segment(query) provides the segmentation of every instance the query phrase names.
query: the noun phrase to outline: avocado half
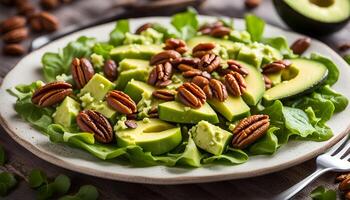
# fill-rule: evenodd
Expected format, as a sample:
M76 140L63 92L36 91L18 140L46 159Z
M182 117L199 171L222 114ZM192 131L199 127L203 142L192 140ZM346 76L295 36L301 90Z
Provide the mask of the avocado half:
M284 21L288 26L297 31L313 35L324 35L332 33L338 31L346 25L350 18L350 0L273 0L274 5L279 15Z

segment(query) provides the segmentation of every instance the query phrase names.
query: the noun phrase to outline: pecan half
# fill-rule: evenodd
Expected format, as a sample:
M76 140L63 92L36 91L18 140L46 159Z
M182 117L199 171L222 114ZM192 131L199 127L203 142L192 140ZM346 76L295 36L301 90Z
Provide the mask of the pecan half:
M137 128L137 124L135 120L127 120L124 122L127 127L130 128L134 129Z
M200 60L199 58L191 58L185 57L182 57L175 59L171 61L171 64L175 67L177 67L182 64L185 65L192 66L190 67L197 68L198 64L199 64Z
M153 24L151 23L147 23L142 25L134 32L137 34L141 34L141 33L149 28L152 28Z
M245 0L245 4L246 8L251 9L258 7L261 3L261 0Z
M175 59L177 59L181 57L181 54L174 50L165 50L151 57L150 64L153 65L164 64L162 63L170 62Z
M171 101L175 99L176 91L164 89L160 89L153 91L152 96L158 99L159 99L167 101Z
M98 142L105 143L110 143L113 139L113 130L111 125L107 119L100 113L95 111L89 110L84 110L79 113L76 119L77 124L82 131L87 131L85 132L93 133L94 137Z
M28 29L24 27L22 28L15 29L4 34L2 40L6 43L16 43L20 42L24 40L28 37Z
M165 41L165 45L164 49L167 50L174 50L181 54L185 53L188 49L186 44L185 41L184 41L180 39L170 38Z
M231 30L230 28L223 26L219 27L216 27L211 30L210 35L214 37L223 37L230 34Z
M108 59L104 64L104 69L103 67L104 74L108 80L109 79L111 81L117 80L116 79L118 75L117 66L117 65L114 60Z
M95 74L94 69L91 63L88 59L84 58L74 58L71 65L71 73L73 77L73 79L78 89L80 89L84 87L87 83L93 76Z
M70 95L73 93L72 86L71 84L61 81L56 81L47 84L39 88L33 93L32 98L32 103L39 106L40 107L46 107L54 105L64 100L65 97Z
M148 117L151 118L158 118L159 116L158 111L158 107L156 106L152 106L150 110L148 112Z
M206 96L202 89L198 86L193 83L187 83L189 82L185 83L178 88L178 97L181 102L187 106L194 108L199 108L204 104L206 100Z
M203 25L199 28L199 32L200 32L204 35L211 35L212 31L216 29L216 28L225 27L224 23L221 21L217 21L213 23L208 23Z
M220 67L220 63L221 61L220 57L214 54L207 54L202 57L200 62L199 65L198 69L202 70L203 71L208 71L206 72L210 73L214 71L218 68Z
M213 43L201 43L197 45L192 49L192 56L198 58L202 58L204 55L209 54L214 52L212 50L217 46Z
M199 70L198 69L194 69L192 70L186 71L181 74L186 78L191 78L197 76L202 76L208 79L211 79L211 75L208 72Z
M228 97L227 91L225 85L220 81L215 79L211 79L208 85L204 86L203 91L205 92L206 96L208 99L215 98L221 102L225 101Z
M276 61L275 61L271 63L267 64L263 66L263 72L264 74L275 73L280 71L290 66L291 64L291 62L287 60L278 60Z
M265 85L265 89L270 89L272 86L272 81L265 75L263 75Z
M110 106L115 110L121 113L126 114L132 114L137 112L137 108L136 104L128 95L121 91L115 90L111 91L109 91L106 96L106 100L109 106Z
M209 84L209 79L203 76L196 76L192 78L191 82L195 84L201 88L203 89L205 86Z
M232 72L228 74L227 74L224 76L225 80L225 84L227 88L228 91L234 96L241 96L245 90L247 86L245 80L242 75L236 72Z
M300 55L306 51L309 47L311 43L311 39L308 37L305 37L301 38L297 40L292 44L290 48L293 52L294 54L298 54Z
M348 178L350 178L350 174L348 173L344 173L346 174L341 174L337 176L335 180L337 181L335 182L340 182Z
M15 44L8 44L3 46L3 53L7 55L11 55L16 56L23 55L26 51L24 47L20 44L19 44L13 43Z
M236 72L240 74L244 77L245 77L249 74L248 70L239 63L237 61L233 60L229 60L227 61L228 67L225 69L219 69L219 71L218 71L221 75L225 75L231 72Z
M260 138L266 133L268 129L270 124L268 115L253 115L246 118L245 118L239 122L233 131L233 134L232 145L234 148L243 149L245 148Z
M347 178L342 181L341 182L338 187L340 189L338 190L345 191L346 191L350 189L350 178Z
M196 71L197 69L189 65L185 64L179 64L177 67L177 69L183 72L192 71Z
M172 65L168 62L167 62L163 64L157 64L152 70L149 75L148 82L150 85L154 85L158 87L165 87L170 84L172 83L171 79L173 72Z
M4 32L12 31L12 30L20 28L25 26L26 22L26 19L24 17L20 16L13 16L15 17L11 17L5 20L1 23L1 32L6 33Z

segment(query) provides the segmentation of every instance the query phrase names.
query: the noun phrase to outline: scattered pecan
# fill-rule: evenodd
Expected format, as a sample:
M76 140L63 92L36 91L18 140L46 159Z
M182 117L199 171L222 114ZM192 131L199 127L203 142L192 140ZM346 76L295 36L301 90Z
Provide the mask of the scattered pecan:
M177 67L177 69L183 72L192 71L196 71L197 69L189 65L185 64L179 64Z
M335 182L340 182L348 178L350 178L350 173L344 173L346 174L341 174L337 176L335 180L337 181Z
M245 0L245 4L246 8L251 9L255 8L259 6L261 2L261 0Z
M148 112L148 117L151 118L158 118L159 116L158 111L158 107L156 106L152 106L150 110Z
M82 131L85 131L93 134L95 139L99 142L104 143L110 143L113 139L113 130L111 125L107 119L100 113L95 111L89 110L84 110L79 113L76 119L77 124Z
M5 20L1 23L1 28L0 28L2 33L3 33L14 30L20 28L24 27L26 24L26 19L24 17L20 16L13 16L15 17L11 17Z
M223 26L219 27L216 27L211 30L210 35L214 37L223 37L230 34L231 30L230 28Z
M225 27L224 23L221 21L217 21L213 23L208 23L203 25L199 28L199 32L200 32L204 35L211 35L213 30L217 29L218 28Z
M134 114L130 114L126 115L127 119L130 120L136 120L137 118L137 113L132 113Z
M30 3L25 1L17 1L16 4L17 12L20 15L22 15L26 17L30 17L34 14L36 10L34 6ZM17 3L18 2L24 2L22 3Z
M108 79L111 81L117 80L116 79L118 75L117 66L117 65L114 60L108 59L104 64L103 70L106 77Z
M172 83L171 79L173 72L172 65L168 62L167 62L163 64L157 64L152 70L149 75L148 82L150 85L154 85L158 87L165 87L170 84Z
M188 49L186 44L185 41L184 41L180 39L170 38L165 41L165 45L164 49L167 50L174 50L181 54L185 53Z
M265 84L265 89L270 89L272 86L272 81L265 75L263 75L264 80Z
M38 32L45 31L51 32L57 30L59 26L59 23L57 18L53 15L47 12L42 12L35 14L31 17L29 22L30 22L31 27L33 30Z
M342 181L341 182L338 187L340 189L338 190L345 191L350 190L350 178L349 177L347 178Z
M202 76L196 76L192 78L191 82L195 84L201 88L203 89L205 86L209 84L209 79Z
M71 65L71 73L73 77L73 79L78 89L80 89L84 87L87 83L93 76L95 72L94 73L94 69L91 63L88 59L84 58L74 58Z
M23 55L26 51L22 45L20 44L8 44L3 46L3 53L7 55L11 55L16 56Z
M40 0L40 2L39 2L42 8L47 10L51 10L57 8L60 4L61 3L60 0Z
M294 54L298 54L300 55L306 51L309 47L311 43L311 39L308 37L305 37L301 38L297 40L292 44L290 48L293 52Z
M192 66L190 67L196 68L198 65L200 61L200 59L198 58L191 58L185 57L181 57L176 59L175 59L171 61L171 64L175 67L177 67L182 64L185 65Z
M346 200L350 200L350 191L347 191L345 194L345 198Z
M248 70L239 63L237 61L233 60L229 60L227 61L228 67L225 69L219 69L219 71L218 71L221 75L225 75L231 72L236 72L240 74L244 77L245 77L249 74Z
M208 72L199 70L198 69L194 69L192 70L186 71L181 74L186 78L191 78L197 76L202 76L208 79L211 79L211 75Z
M141 32L142 32L148 29L148 28L152 28L153 24L151 23L147 23L145 24L144 24L138 28L135 32L137 34L141 34Z
M213 51L212 50L217 46L213 43L201 43L197 45L192 49L192 56L198 58L202 58L204 55L213 53Z
M4 34L3 39L4 42L7 43L16 43L20 42L24 40L28 37L28 29L24 27L22 28L15 29Z
M227 74L224 76L225 80L225 84L227 88L228 91L234 96L241 96L245 90L247 86L245 80L242 75L236 72L232 72L228 74Z
M151 57L150 64L153 65L164 64L162 63L170 62L175 59L177 59L181 57L181 53L180 55L177 51L171 50L165 50Z
M338 50L341 51L348 51L346 50L350 49L350 42L346 42L348 43L344 43L338 46Z
M39 88L33 93L32 98L32 103L39 106L40 107L48 107L56 104L64 100L65 97L71 95L73 91L72 89L72 85L68 83L61 81L56 81L47 84Z
M291 62L287 60L278 60L276 61L275 61L271 63L269 63L263 66L263 72L264 74L275 73L280 71L290 66L291 64Z
M270 124L268 115L253 115L246 118L245 118L239 122L233 131L233 136L232 145L234 148L243 149L245 148L260 138L266 133L268 129Z
M137 108L136 104L128 95L121 91L115 90L108 92L106 96L106 100L109 106L110 106L115 110L121 113L126 114L130 114L135 113L137 112Z
M224 84L220 81L215 79L211 79L208 84L203 87L203 90L206 95L207 98L209 99L213 98L213 97L222 102L226 100L228 96L226 88Z
M214 54L207 54L202 57L200 62L198 66L198 70L199 69L203 71L208 71L206 72L210 73L214 71L218 68L220 67L220 63L221 61L220 57Z
M127 120L124 122L127 127L130 128L134 129L137 128L137 124L135 120Z
M175 99L176 91L164 89L160 89L153 91L152 96L158 99L159 99L167 101L171 101Z
M206 96L202 89L200 87L193 83L187 83L189 82L185 83L178 88L178 97L181 102L187 106L194 108L199 108L204 104L206 100Z

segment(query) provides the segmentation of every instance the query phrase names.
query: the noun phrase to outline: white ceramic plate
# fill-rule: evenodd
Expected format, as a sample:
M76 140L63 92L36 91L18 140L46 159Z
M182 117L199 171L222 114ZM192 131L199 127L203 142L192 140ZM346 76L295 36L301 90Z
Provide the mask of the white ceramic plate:
M2 124L14 140L39 157L56 165L75 171L95 176L111 179L132 182L162 184L173 184L206 182L249 177L270 173L287 168L307 160L321 153L341 139L350 130L350 106L342 112L333 116L328 123L335 135L329 140L324 142L300 142L292 141L285 145L273 156L259 156L251 157L249 161L244 164L235 166L213 165L195 169L173 168L162 166L158 166L142 168L132 167L124 163L116 162L108 162L100 160L81 150L58 144L51 143L48 138L32 128L29 124L19 118L13 108L16 99L8 94L5 90L21 83L27 84L40 79L43 79L41 75L41 65L40 61L43 54L48 51L56 52L70 41L84 35L94 37L101 41L106 41L108 38L108 33L114 28L114 23L110 23L81 31L65 37L54 42L24 57L5 78L2 84L0 94L0 112ZM327 46L319 41L313 40L311 46L306 53L315 52L331 57L338 66L340 71L340 80L332 87L345 95L350 99L350 67L344 62L342 58ZM302 36L267 25L265 33L265 36L279 36L284 35L290 43ZM164 24L169 24L169 18L165 17L150 17L152 18L132 19L130 20L133 31L139 26L147 22L158 22ZM235 27L238 29L244 29L244 21L240 19L235 19ZM199 20L212 21L217 18L211 17L201 16Z

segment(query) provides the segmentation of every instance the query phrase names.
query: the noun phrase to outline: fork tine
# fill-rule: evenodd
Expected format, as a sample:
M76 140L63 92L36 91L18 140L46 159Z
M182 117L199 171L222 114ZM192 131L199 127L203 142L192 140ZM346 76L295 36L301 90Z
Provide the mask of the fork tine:
M349 160L350 156L350 154L347 155L347 156L342 159L343 160L347 160L345 161Z
M334 156L337 151L341 149L340 147L344 146L345 144L348 140L348 136L346 136L343 138L336 144L327 152L325 153L330 155L333 156Z
M341 151L340 151L337 153L336 153L334 157L338 157L339 158L345 155L345 153L347 153L350 147L350 143L347 143L346 146L341 149Z

